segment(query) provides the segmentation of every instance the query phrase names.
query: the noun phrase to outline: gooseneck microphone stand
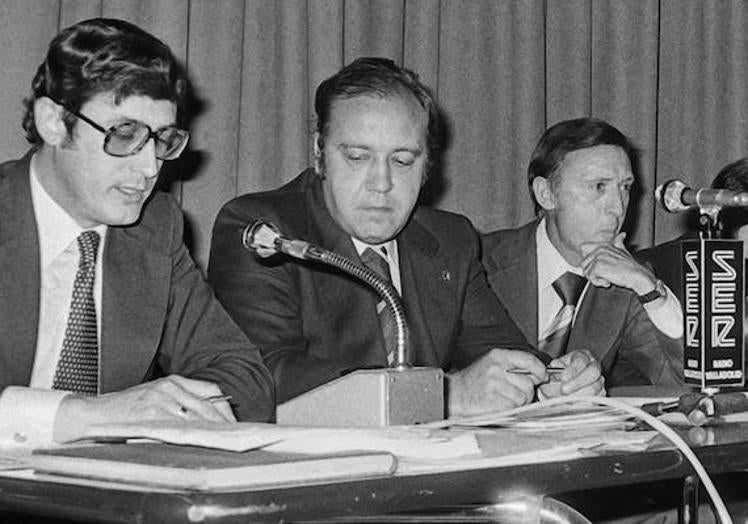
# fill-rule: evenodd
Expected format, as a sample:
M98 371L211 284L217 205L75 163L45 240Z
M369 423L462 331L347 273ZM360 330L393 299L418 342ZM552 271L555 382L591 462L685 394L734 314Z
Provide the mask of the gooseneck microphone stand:
M284 424L323 426L376 426L410 424L444 419L444 375L440 368L414 367L410 361L409 331L400 297L391 284L372 270L336 253L301 240L286 238L272 222L260 219L252 222L242 231L242 244L262 259L281 254L297 259L317 262L334 267L363 281L376 290L388 307L395 321L397 339L395 360L389 368L357 370L300 395L278 406L277 421Z

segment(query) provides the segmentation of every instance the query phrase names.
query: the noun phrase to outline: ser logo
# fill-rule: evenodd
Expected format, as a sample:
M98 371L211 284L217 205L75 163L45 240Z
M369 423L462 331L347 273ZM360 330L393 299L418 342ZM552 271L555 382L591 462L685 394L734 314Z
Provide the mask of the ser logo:
M710 334L713 347L728 348L735 348L738 342L732 334L736 323L738 275L735 269L735 252L731 250L722 250L716 249L711 254L711 261L713 266L707 286L707 296L711 299L709 304L711 313L708 329ZM695 347L699 346L700 320L699 316L701 297L698 251L690 251L686 253L685 290L685 308L686 346Z

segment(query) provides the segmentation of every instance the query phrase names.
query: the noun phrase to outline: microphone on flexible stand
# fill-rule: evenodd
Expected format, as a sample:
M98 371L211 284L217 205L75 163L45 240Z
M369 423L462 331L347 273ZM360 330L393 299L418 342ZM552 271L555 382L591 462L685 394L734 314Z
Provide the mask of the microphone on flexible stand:
M285 237L276 225L267 220L259 219L246 226L242 233L242 244L260 258L267 258L280 253L298 259L318 262L335 267L365 282L375 289L388 306L394 318L397 333L396 356L391 368L358 370L296 397L278 406L277 423L305 425L360 426L410 424L444 419L443 371L438 368L413 367L409 360L409 332L402 304L396 290L376 272L341 255L305 241Z
M655 197L667 211L673 213L683 211L693 206L699 206L699 238L680 240L680 262L682 274L684 345L684 379L686 383L700 385L703 394L712 395L722 387L743 386L745 382L743 345L744 271L743 243L739 240L716 238L720 231L719 214L722 207L748 207L748 193L719 189L691 189L682 181L673 178L656 188ZM704 406L717 405L722 409L730 401L730 409L736 409L733 397L709 396L697 408L676 403L669 408L681 410L697 421L706 413ZM748 401L740 397L735 397L745 405L748 411Z
M376 290L391 309L395 320L396 330L396 358L392 367L399 369L411 367L407 354L409 333L403 308L396 290L385 280L375 272L367 267L360 265L341 255L301 240L292 240L282 236L278 228L273 223L266 220L258 220L245 227L242 236L242 242L245 247L255 252L262 258L267 258L279 252L299 259L319 262L336 267L364 281Z
M724 189L710 189L704 188L693 190L679 179L672 179L658 186L655 191L655 197L666 210L673 213L683 211L695 206L702 208L743 207L748 207L748 193L742 192L736 192Z

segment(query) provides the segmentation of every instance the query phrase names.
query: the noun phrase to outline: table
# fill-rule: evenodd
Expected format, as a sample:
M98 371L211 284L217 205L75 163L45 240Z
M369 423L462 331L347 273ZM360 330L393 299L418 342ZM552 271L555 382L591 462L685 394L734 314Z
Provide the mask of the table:
M539 464L458 471L435 474L383 478L279 489L270 489L247 492L201 493L157 491L129 491L121 488L86 486L18 478L0 478L0 508L20 513L69 519L120 523L169 522L242 523L304 520L337 516L370 515L428 509L462 504L496 502L521 492L539 494L548 494L682 478L694 473L687 461L675 449L654 449L646 452L630 454L622 453ZM685 433L711 475L748 470L748 422L710 428L693 428Z

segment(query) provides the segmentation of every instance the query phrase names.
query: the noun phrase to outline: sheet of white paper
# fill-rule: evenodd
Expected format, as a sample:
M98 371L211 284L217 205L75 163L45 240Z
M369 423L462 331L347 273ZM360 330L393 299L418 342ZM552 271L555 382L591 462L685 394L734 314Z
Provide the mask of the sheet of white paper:
M151 420L134 423L118 424L110 423L91 426L86 432L86 437L95 440L146 438L174 444L199 446L234 451L246 451L259 448L277 451L308 453L326 453L356 450L377 451L387 451L399 456L431 458L449 458L480 453L475 436L469 432L460 432L405 426L382 428L320 428L287 426L257 423L214 423L195 421L173 421Z

